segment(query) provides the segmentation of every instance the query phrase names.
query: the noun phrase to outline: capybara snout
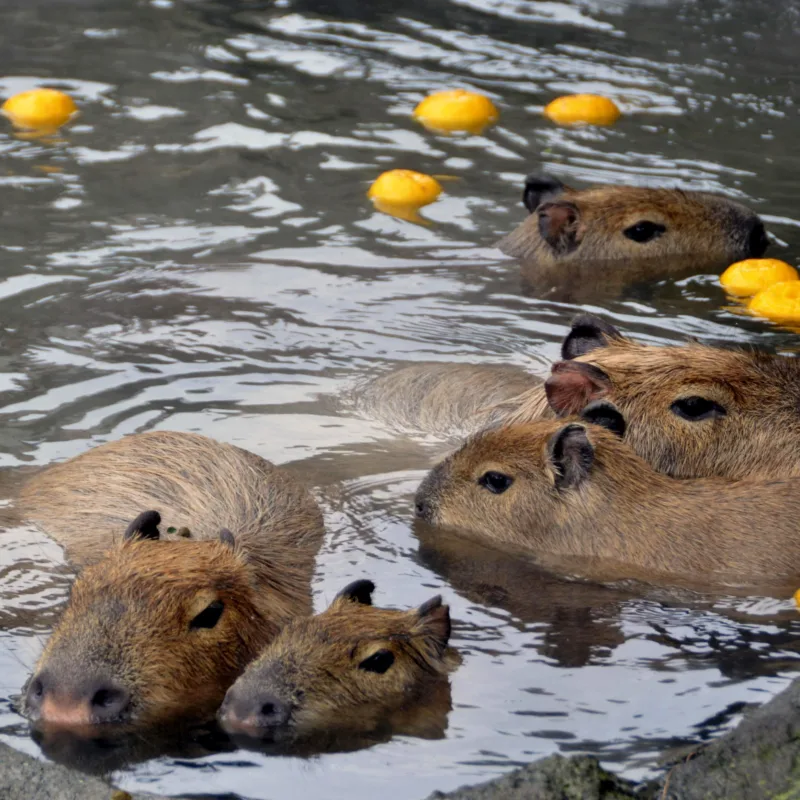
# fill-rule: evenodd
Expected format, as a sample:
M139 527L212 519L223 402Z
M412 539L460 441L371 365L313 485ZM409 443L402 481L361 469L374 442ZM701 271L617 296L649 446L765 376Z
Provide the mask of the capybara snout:
M68 606L47 645L24 695L24 711L31 720L40 724L71 727L109 723L148 723L186 715L187 704L199 718L213 713L229 685L277 627L262 608L250 570L229 531L221 531L218 541L159 540L157 512L144 512L128 527L123 540L104 560L85 569L75 581Z
M372 582L358 580L339 593L329 608L317 616L292 621L229 690L219 712L220 723L230 732L258 736L309 736L326 730L371 731L396 713L406 712L431 684L443 680L458 660L449 648L450 622L448 607L437 597L410 611L394 611L371 606Z
M581 190L571 188L548 176L531 175L527 178L522 199L531 216L500 242L499 246L508 255L542 264L579 260L590 261L633 260L694 255L704 261L730 262L738 259L762 256L769 244L763 222L752 210L737 202L704 192L625 186L599 186Z
M58 665L48 670L43 670L30 681L25 694L25 703L28 715L31 719L65 727L81 727L124 720L131 703L131 694L125 687L100 670L87 670L80 664L68 665Z

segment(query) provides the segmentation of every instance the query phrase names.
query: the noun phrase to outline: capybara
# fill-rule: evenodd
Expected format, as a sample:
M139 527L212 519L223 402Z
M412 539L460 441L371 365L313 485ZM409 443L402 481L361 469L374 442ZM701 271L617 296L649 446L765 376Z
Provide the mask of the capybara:
M532 175L527 177L522 200L530 215L519 226L497 244L504 253L521 260L523 280L534 293L564 301L579 301L588 295L617 291L627 285L720 270L737 260L762 256L769 244L762 220L751 210L738 202L704 192L611 185L576 190L549 176Z
M631 578L656 583L689 582L740 585L781 584L800 579L800 479L726 481L715 479L676 480L655 471L622 441L625 419L611 403L597 400L583 410L580 418L544 421L484 431L469 439L460 450L437 465L422 482L416 497L416 514L428 523L466 531L481 538L526 547L545 567L576 570L592 578L612 579Z
M625 441L657 470L676 477L777 478L800 476L800 360L751 350L710 347L693 342L680 346L646 346L622 337L616 329L596 317L584 316L576 319L563 347L564 362L554 365L545 387L550 407L562 416L576 413L591 401L605 399L617 405L627 421ZM516 410L505 417L507 424L541 418L541 393L532 391L525 400L516 401Z
M420 433L448 440L458 439L501 419L504 402L537 388L542 392L542 380L522 368L511 365L480 365L449 363L424 362L399 368L360 382L350 394L355 408L363 416L374 419L401 433Z
M415 718L418 705L425 706L437 686L447 682L447 675L460 663L457 654L449 647L450 627L449 609L438 596L411 611L397 611L373 607L370 600L375 585L363 579L346 586L322 614L290 622L229 690L219 713L221 724L230 732L259 736L303 738L322 732L372 731L381 727L403 733L408 721Z
M455 396L448 407L446 365L430 365L431 373L426 381L417 375L429 365L404 368L375 379L369 389L372 416L392 420L405 415L408 428L423 427L424 420L452 416L451 431L477 432L481 427L521 423L576 413L591 401L604 398L616 404L627 420L626 442L657 470L676 477L783 477L800 474L800 360L746 349L712 347L692 342L683 345L663 346L639 344L623 336L615 327L592 315L579 315L562 343L562 362L556 363L544 385L529 375L530 388L512 396L514 385L524 385L525 377L497 389L509 395L492 406L480 407L492 378L491 368L474 364L455 385ZM477 407L481 409L465 419L459 415Z
M27 685L22 710L37 724L75 727L104 723L166 724L183 717L212 717L234 679L291 618L311 613L310 581L325 528L319 508L306 489L268 462L241 449L191 433L153 432L128 436L43 471L24 486L19 501L23 515L65 546L68 557L85 568L77 576L66 608Z

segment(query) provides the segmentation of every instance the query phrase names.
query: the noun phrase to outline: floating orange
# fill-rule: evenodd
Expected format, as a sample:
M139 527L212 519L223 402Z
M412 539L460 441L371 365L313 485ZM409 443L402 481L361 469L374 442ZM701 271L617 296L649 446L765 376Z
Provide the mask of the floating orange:
M603 126L613 125L621 116L621 112L617 105L610 99L604 96L589 94L577 94L560 97L550 102L544 109L544 115L559 125L574 125L583 124Z
M462 89L455 89L432 94L421 101L414 110L413 116L426 127L432 131L449 133L456 132L466 132L477 134L499 118L499 112L490 99L484 95Z
M55 131L73 118L78 112L77 106L68 94L54 89L40 88L16 94L4 102L0 110L12 123L16 127L21 129L39 131Z

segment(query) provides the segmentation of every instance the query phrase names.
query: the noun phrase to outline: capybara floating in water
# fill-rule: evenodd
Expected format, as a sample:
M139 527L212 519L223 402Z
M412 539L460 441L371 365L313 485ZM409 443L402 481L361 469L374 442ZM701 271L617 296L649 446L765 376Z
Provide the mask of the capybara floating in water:
M154 432L134 435L100 447L48 469L28 482L20 496L21 513L64 546L69 557L84 568L76 578L66 610L49 640L25 691L24 713L37 723L72 727L105 723L165 724L183 717L212 717L234 679L289 620L311 613L310 580L325 528L319 508L306 489L264 459L240 449L192 433ZM189 538L166 530L188 527Z
M787 586L800 579L800 479L723 481L715 479L676 480L655 471L623 442L624 418L612 404L598 400L583 410L581 419L541 421L478 433L431 471L419 488L416 498L416 514L428 523L464 531L485 540L525 547L543 565L602 579L632 578L657 583L684 583Z
M369 401L361 407L374 417L396 423L405 416L407 429L422 428L432 418L451 425L451 434L467 431L473 433L483 427L522 423L576 413L592 400L606 399L617 405L627 421L625 441L657 470L678 477L783 477L800 474L800 360L752 350L714 347L693 343L671 346L644 345L623 336L615 327L592 315L578 315L562 345L562 362L556 363L545 384L520 369L516 380L497 384L496 392L508 394L505 400L481 408L480 402L491 395L493 367L463 365L454 374L452 403L448 401L449 365L415 365L380 376L362 389ZM523 386L527 377L530 387L514 395L515 386Z
M566 361L555 365L545 387L550 407L561 415L575 414L591 401L605 399L616 404L626 421L625 442L658 471L677 477L778 478L800 475L800 359L749 350L711 347L692 342L681 346L646 346L622 337L613 327L594 317L584 315L575 321L562 349ZM541 396L535 391L505 419L509 423L540 418Z
M669 189L611 185L575 190L548 176L530 175L526 181L522 201L531 215L497 244L505 254L520 259L524 284L532 293L566 302L578 302L605 294L616 294L629 285L724 270L731 262L763 255L769 243L762 220L749 208L730 199L703 192Z
M368 580L353 582L337 595L330 607L319 615L290 622L229 690L218 717L229 732L278 738L303 738L333 731L343 734L383 731L421 736L442 735L442 718L449 710L449 683L446 675L460 663L457 655L448 645L450 634L449 610L438 596L411 611L398 611L372 607L371 596L375 586ZM447 698L446 708L435 699Z

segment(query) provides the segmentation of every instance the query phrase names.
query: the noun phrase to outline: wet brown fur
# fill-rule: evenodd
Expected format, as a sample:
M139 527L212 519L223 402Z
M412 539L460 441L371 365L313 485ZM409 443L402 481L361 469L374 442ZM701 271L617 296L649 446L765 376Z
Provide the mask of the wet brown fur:
M735 479L749 477L777 478L800 475L800 360L742 349L724 349L693 343L680 346L646 346L621 337L607 340L607 345L554 367L549 384L565 382L571 372L576 379L562 392L560 414L576 413L593 399L607 399L617 406L627 421L625 441L657 470L679 478L717 476ZM536 388L504 404L496 413L506 412L503 425L530 422L549 414L544 389ZM728 412L721 418L691 422L680 418L670 410L674 400L698 395L718 403ZM608 378L595 382L586 379L581 385L578 362L598 367Z
M422 363L399 368L363 382L352 391L352 399L357 411L365 416L379 421L395 431L405 433L430 435L448 440L458 439L495 421L498 416L495 411L502 403L542 384L541 380L524 369L511 365L481 365L442 363Z
M546 387L559 389L554 408L560 415L575 413L593 400L604 398L616 404L627 420L626 442L657 470L676 477L783 477L800 474L800 360L746 349L712 347L696 343L674 346L642 345L620 335L604 336L594 350L554 366ZM492 366L423 364L396 370L367 385L363 412L394 425L434 433L452 441L485 427L524 423L554 416L544 383L520 369L509 382L497 381ZM670 409L675 400L697 395L720 404L727 411L725 417L691 422L679 417ZM582 374L581 363L601 370L599 381ZM508 394L491 405L492 395Z
M305 736L327 730L369 731L381 726L413 735L426 735L420 731L430 727L430 714L420 714L420 700L448 696L447 709L434 709L436 719L449 710L449 692L443 693L436 688L447 683L447 676L461 661L448 644L450 629L449 609L439 603L432 607L401 611L378 608L338 596L326 611L315 616L290 622L229 690L228 698L256 697L267 690L293 706L288 725L295 735ZM396 657L391 667L382 675L359 668L359 664L380 650L390 650Z
M601 186L578 190L554 182L529 217L497 244L504 253L521 260L523 282L528 293L565 302L596 301L597 296L618 295L626 286L703 273L719 272L734 261L763 254L763 248L754 251L749 237L753 227L760 220L750 209L729 199L702 192L623 186ZM625 230L643 221L662 225L667 229L651 241L637 242L624 235Z
M564 186L562 192L546 197L544 202L510 234L498 244L505 254L544 265L583 260L601 261L632 260L690 255L729 262L747 255L748 225L758 218L755 213L745 206L729 199L704 192L624 186L600 186L579 190ZM570 203L578 211L575 229L576 247L567 251L557 251L541 236L540 217L552 204ZM643 220L664 225L667 230L650 242L638 243L623 235L624 230Z
M19 499L20 512L63 545L75 564L88 565L76 579L68 605L36 668L56 675L65 695L88 674L120 683L132 694L131 718L141 722L164 721L181 714L208 716L214 712L230 683L288 620L311 612L310 582L324 530L321 513L309 492L270 463L246 451L195 434L154 432L134 435L97 448L37 475L24 486ZM162 514L162 540L121 540L124 529L143 509L157 509ZM213 601L223 601L224 612L214 629L189 630L191 619ZM233 548L218 538L222 526L235 532ZM190 539L164 531L183 526L190 528Z
M634 578L659 583L685 579L709 583L747 584L800 579L800 480L748 480L729 482L712 479L678 481L656 472L611 431L574 420L543 421L483 432L472 438L458 451L433 469L419 489L417 503L428 523L464 530L483 538L526 548L545 564L579 560L578 570L596 578ZM584 477L571 485L559 486L560 467L551 451L558 437L571 423L583 431L594 452L594 460ZM493 494L477 482L489 470L512 476L515 482L503 494Z

